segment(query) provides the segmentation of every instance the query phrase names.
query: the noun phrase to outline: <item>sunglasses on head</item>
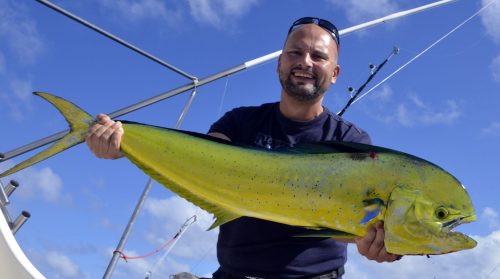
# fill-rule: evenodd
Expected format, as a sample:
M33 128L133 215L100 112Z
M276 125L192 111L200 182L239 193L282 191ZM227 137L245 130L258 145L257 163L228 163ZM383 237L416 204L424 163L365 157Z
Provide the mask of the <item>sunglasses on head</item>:
M321 27L330 33L335 41L336 41L337 45L340 45L340 39L337 27L329 21L315 17L304 17L295 21L291 26L288 32L289 35L293 30L294 30L300 26L306 24L315 24Z

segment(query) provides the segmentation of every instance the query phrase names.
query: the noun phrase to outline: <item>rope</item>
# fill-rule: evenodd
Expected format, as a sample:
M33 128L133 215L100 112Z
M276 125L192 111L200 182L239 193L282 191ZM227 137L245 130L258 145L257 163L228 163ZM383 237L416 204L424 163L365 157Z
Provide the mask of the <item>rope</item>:
M124 259L127 263L129 259L130 260L146 258L158 253L167 247L175 241L176 241L181 237L183 233L192 223L196 222L196 215L195 215L186 220L186 221L181 227L177 233L175 234L173 238L169 240L160 247L157 249L151 252L138 256L127 256L123 251L117 250L113 251L113 254L117 254L116 253L120 254L120 258Z
M191 225L197 221L197 215L193 215L192 217L188 218L177 233L175 237L172 239L173 243L169 248L156 263L152 269L153 270L147 271L153 273L151 272L157 269L157 268L164 260L173 248L177 242L187 230Z
M380 82L373 87L358 98L351 103L353 104L355 103L377 88L382 84L385 82L404 68L413 62L432 48L439 43L445 39L453 33L471 20L495 2L498 0L493 0L484 6L478 11L464 21L447 33L418 54L406 63L400 67L395 71L385 78Z
M176 234L176 236L168 241L159 248L153 251L143 255L137 256L128 256L121 251L117 250L114 251L113 254L117 253L120 254L120 258L124 259L127 263L129 261L127 260L139 259L148 257L153 255L159 252L168 246L174 241L177 236Z

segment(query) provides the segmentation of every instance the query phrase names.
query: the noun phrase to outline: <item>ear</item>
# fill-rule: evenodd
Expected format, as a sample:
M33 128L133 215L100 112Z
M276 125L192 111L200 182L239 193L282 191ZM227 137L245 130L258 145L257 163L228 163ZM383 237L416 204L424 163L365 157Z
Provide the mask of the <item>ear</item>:
M282 55L281 53L278 57L278 61L276 71L279 75L279 71L281 64L281 59Z
M337 77L339 76L341 69L340 70L340 65L337 64L335 67L331 80L332 85L333 84L336 83Z

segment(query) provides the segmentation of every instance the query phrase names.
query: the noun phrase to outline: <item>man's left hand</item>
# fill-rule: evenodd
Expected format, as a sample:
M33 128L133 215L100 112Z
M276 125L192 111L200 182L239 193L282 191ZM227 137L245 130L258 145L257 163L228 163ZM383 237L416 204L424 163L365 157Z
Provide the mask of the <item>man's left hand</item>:
M374 260L380 263L383 262L392 262L398 260L402 258L402 256L393 254L387 252L385 247L384 240L385 235L384 231L383 222L380 221L375 224L369 227L368 228L365 236L355 239L355 243L360 254L371 260Z

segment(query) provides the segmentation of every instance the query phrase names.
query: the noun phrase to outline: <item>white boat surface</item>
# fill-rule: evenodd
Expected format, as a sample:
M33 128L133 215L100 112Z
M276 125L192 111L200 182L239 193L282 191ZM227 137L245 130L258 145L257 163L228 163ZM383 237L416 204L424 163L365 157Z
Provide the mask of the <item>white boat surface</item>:
M2 267L0 270L1 278L31 279L45 279L46 277L35 267L24 253L17 242L4 215L0 213L0 262Z

